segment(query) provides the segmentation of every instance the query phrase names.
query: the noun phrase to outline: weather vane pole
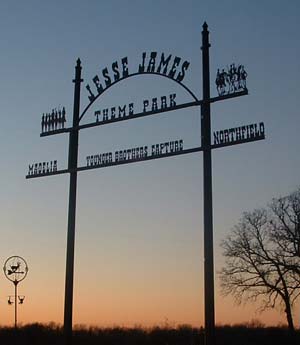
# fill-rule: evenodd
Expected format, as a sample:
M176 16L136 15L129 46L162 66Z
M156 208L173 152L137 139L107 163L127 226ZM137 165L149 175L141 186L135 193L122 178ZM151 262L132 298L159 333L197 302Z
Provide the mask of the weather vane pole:
M3 269L5 274L6 278L12 282L13 282L15 288L14 301L14 302L10 301L12 296L9 296L8 303L9 304L15 304L15 321L14 323L16 329L17 327L17 299L19 299L19 303L22 304L24 300L25 296L19 296L17 291L18 285L27 276L28 268L26 261L21 257L19 256L11 256L5 261Z

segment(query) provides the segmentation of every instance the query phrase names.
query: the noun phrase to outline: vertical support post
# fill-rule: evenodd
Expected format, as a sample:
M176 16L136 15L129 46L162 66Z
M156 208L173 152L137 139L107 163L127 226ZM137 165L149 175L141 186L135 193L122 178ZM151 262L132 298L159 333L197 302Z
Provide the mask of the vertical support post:
M74 269L74 257L75 235L76 204L77 178L78 148L78 138L79 130L78 130L80 110L80 89L82 80L81 77L81 62L78 58L75 70L75 79L72 81L75 83L74 90L73 122L73 126L69 138L69 149L68 168L70 171L69 204L68 215L67 251L66 258L66 267L65 290L64 322L64 333L66 345L72 345L72 327L73 305L73 291Z
M14 281L15 289L15 294L14 298L15 296L15 302L14 300L15 306L15 330L17 327L17 286L18 282L16 281Z
M214 298L214 271L213 248L213 223L212 200L212 170L211 147L211 132L210 97L210 77L209 54L209 33L206 21L203 25L202 38L202 62L203 84L203 103L201 106L201 139L203 150L203 178L204 184L203 188L204 194L204 277L205 322L205 345L215 345L215 321Z

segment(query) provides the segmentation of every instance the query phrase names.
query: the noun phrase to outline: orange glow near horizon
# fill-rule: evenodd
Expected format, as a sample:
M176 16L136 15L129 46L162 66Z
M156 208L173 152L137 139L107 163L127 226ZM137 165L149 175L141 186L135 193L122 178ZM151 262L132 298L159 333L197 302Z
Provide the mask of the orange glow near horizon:
M117 286L103 286L101 294L98 288L90 285L80 289L75 289L74 302L73 325L79 325L105 327L151 327L155 326L166 327L174 327L185 324L197 327L203 326L203 305L194 290L189 289L173 290L160 286L148 288L135 283L135 288L125 288L121 289ZM18 305L18 320L20 324L24 324L37 322L46 324L52 322L62 325L63 316L63 295L56 286L49 286L53 291L53 295L40 291L36 291L28 284L24 283L18 290L27 296L23 305ZM246 305L237 307L231 297L225 298L217 295L216 300L216 325L230 325L246 323L256 320L268 326L286 325L284 315L275 310L267 311L261 314L256 312L256 306ZM2 304L2 314L1 325L13 325L14 307ZM36 294L38 298L34 298L32 293Z

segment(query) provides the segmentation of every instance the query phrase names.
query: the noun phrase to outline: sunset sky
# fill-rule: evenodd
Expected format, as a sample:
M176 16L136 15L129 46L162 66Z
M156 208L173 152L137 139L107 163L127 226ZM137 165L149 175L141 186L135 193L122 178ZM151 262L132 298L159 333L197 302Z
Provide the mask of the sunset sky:
M218 324L244 322L256 319L275 325L286 321L278 309L258 315L255 305L236 306L232 298L221 296L217 273L224 263L220 243L238 221L242 212L265 206L274 197L287 194L299 187L300 159L299 155L300 105L299 89L300 71L299 19L300 1L251 1L153 0L28 1L0 1L0 98L2 118L0 141L1 163L1 224L0 261L4 262L10 255L20 255L27 260L29 268L28 276L19 286L19 293L27 297L19 309L19 322L63 322L63 314L69 175L63 175L25 180L29 163L57 160L59 169L67 168L68 134L40 138L42 114L62 106L66 107L68 127L72 119L74 69L77 58L81 58L83 83L81 110L88 104L88 93L84 86L105 68L127 56L130 71L136 71L144 52L156 52L179 57L190 62L183 83L200 98L202 94L201 33L204 20L208 23L210 34L211 96L217 95L214 83L217 68L225 68L232 63L243 64L248 74L249 95L212 105L212 131L261 122L265 123L266 140L215 150L213 154L213 191L216 304L216 320ZM144 326L187 323L196 326L203 325L204 314L203 239L203 196L202 153L83 172L78 174L74 299L74 324ZM200 108L191 108L80 131L79 146L79 166L86 165L86 156L100 153L182 139L186 148L200 146ZM94 110L132 103L140 110L144 100L176 93L177 104L193 101L187 92L171 80L157 76L146 75L122 81L103 94L84 116L83 123L95 122ZM7 296L13 294L13 284L2 275L0 281L0 325L13 323L13 307L7 305ZM299 327L300 303L295 310L295 325Z

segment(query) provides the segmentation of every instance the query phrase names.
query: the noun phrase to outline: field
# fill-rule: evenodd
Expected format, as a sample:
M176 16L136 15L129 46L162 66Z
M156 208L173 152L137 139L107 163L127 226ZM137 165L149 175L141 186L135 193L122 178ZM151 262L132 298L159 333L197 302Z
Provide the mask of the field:
M108 328L99 328L78 326L74 328L73 345L92 345L96 344L109 345L204 345L204 330L201 328L193 328L189 326L183 325L175 328L169 327L155 327L146 329L142 328L124 328L120 327ZM286 328L278 327L265 327L261 326L255 327L247 325L238 325L234 326L219 326L216 330L216 345L293 345L300 344L300 330L291 335ZM16 330L10 327L4 327L0 328L0 341L1 345L56 345L64 344L64 340L61 326L53 324L45 325L36 323L22 326Z

